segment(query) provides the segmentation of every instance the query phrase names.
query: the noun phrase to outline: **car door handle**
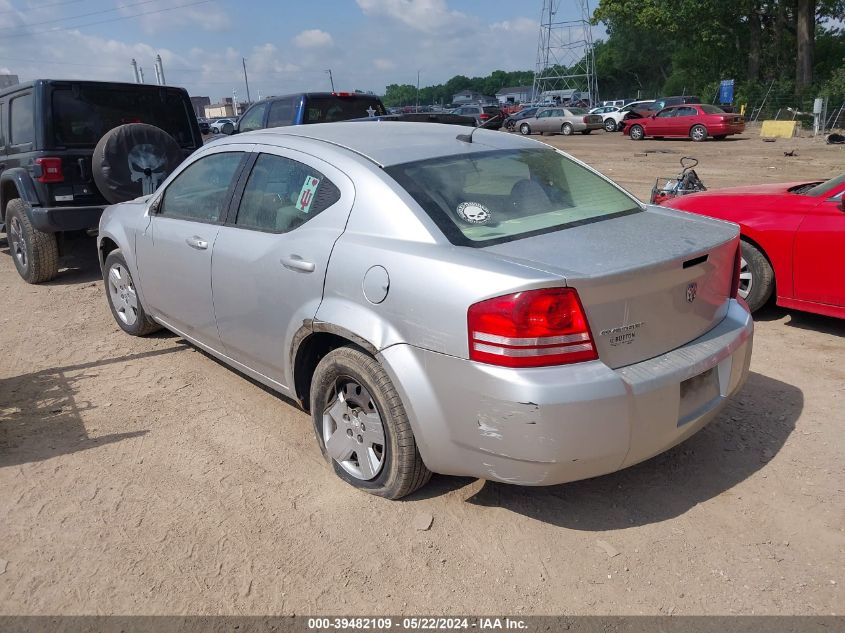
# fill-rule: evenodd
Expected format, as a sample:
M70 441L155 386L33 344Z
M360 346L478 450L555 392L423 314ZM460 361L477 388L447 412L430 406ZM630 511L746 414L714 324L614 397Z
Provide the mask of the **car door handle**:
M200 250L206 250L208 247L208 242L196 236L185 239L187 245L195 249Z
M294 254L280 260L282 265L286 268L296 271L310 273L315 271L315 263L303 260L301 256Z

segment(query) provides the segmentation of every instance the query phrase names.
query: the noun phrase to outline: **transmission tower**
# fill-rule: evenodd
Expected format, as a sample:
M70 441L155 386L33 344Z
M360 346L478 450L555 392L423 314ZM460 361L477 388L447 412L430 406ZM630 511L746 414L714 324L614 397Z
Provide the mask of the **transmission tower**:
M590 18L589 0L569 0L580 10L580 19L562 20L558 18L562 3L561 0L544 0L540 21L540 31L534 81L534 89L535 101L547 97L557 96L564 100L585 100L595 104L598 100L598 90Z

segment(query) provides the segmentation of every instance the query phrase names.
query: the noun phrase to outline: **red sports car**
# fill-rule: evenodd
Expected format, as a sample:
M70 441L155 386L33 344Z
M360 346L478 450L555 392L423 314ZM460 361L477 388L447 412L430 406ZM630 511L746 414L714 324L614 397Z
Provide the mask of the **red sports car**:
M647 137L661 138L666 137L679 137L690 138L694 141L703 141L710 137L720 141L729 135L740 134L745 131L745 122L742 116L725 112L717 106L706 104L685 104L665 108L653 115L640 118L629 118L624 121L623 132L630 136L632 140L642 140Z
M845 319L845 173L824 182L775 184L729 188L692 194L672 199L663 204L673 208L734 222L741 226L741 268L739 293L753 311L767 303L774 292L777 305Z

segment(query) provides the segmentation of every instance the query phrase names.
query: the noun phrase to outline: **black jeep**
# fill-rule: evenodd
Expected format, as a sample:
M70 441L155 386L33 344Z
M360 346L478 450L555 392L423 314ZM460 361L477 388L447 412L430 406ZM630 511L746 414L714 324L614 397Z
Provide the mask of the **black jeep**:
M51 280L56 274L65 231L96 231L102 210L108 205L151 193L180 162L204 143L187 92L181 88L150 85L68 80L37 80L0 91L0 230L6 230L10 251L20 276L30 284Z

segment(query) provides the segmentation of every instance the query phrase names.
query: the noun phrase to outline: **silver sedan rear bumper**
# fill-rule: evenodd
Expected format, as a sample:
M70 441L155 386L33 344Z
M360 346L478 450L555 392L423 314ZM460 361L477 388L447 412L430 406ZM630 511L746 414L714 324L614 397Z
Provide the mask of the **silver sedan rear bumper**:
M523 485L550 485L607 474L652 457L687 439L714 418L747 378L753 339L753 321L745 306L732 300L726 318L710 332L682 347L652 359L615 370L598 361L567 366L518 370L482 364L405 345L396 345L383 350L380 359L400 393L408 413L422 457L432 472L475 477Z

